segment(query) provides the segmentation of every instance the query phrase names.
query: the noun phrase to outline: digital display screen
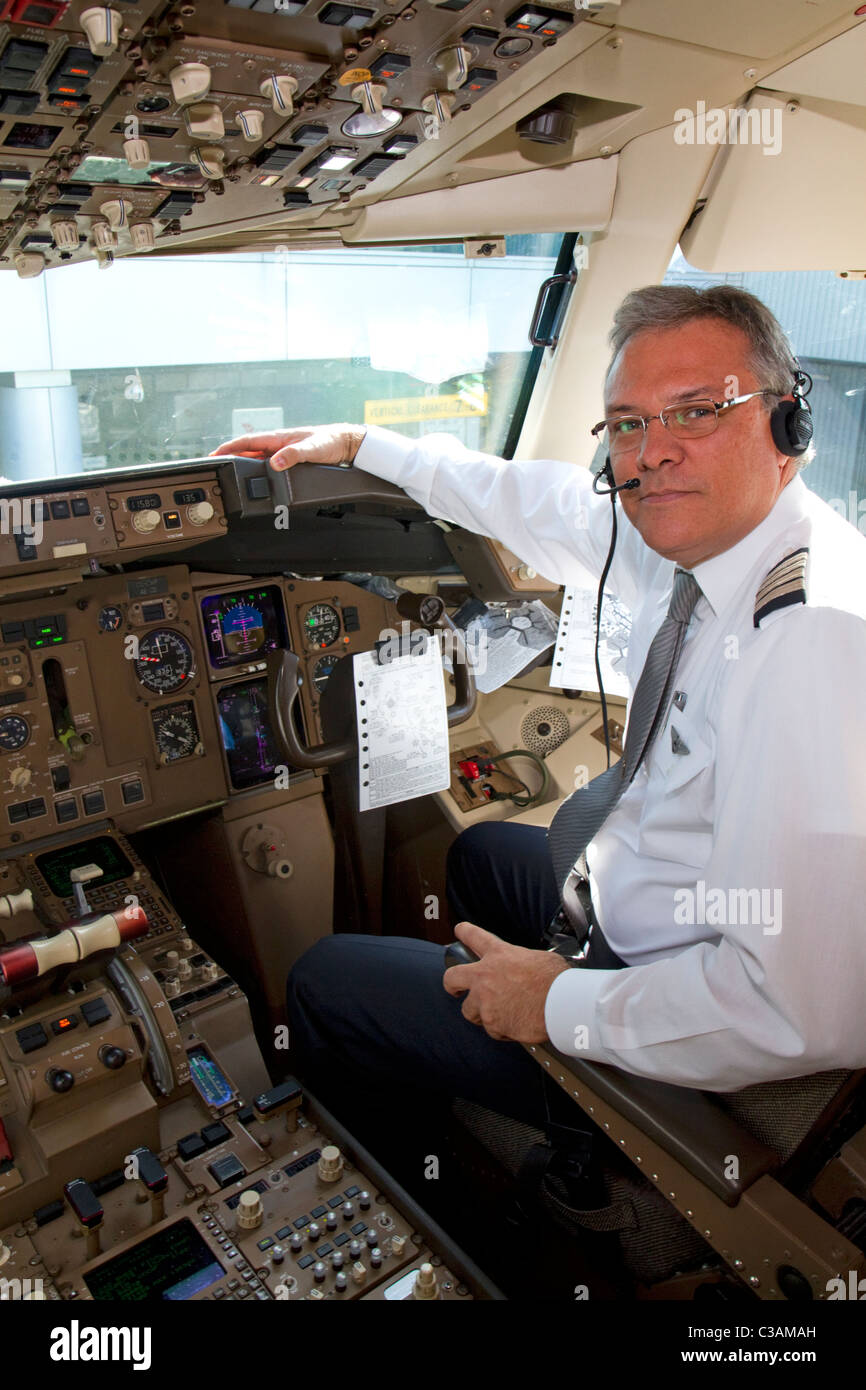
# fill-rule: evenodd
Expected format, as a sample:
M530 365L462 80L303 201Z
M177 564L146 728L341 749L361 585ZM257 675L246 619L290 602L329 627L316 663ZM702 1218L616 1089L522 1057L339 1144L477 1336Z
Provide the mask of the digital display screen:
M146 1239L125 1252L108 1260L84 1276L84 1282L95 1300L151 1301L181 1301L189 1299L221 1278L225 1271L190 1220L184 1219Z
M133 873L133 866L114 840L107 836L98 837L37 856L36 864L54 895L61 899L72 896L74 890L69 876L72 869L95 862L103 871L102 878L93 881L100 887L106 886Z
M201 603L208 655L212 668L220 670L259 659L269 652L286 646L286 630L282 596L275 586L205 596Z
M64 127L57 125L47 125L25 122L15 122L4 141L4 146L11 146L23 149L40 150L46 150L50 148Z
M275 767L283 761L272 731L268 710L266 677L222 687L218 692L217 699L220 732L227 759L232 786L238 790L272 780Z

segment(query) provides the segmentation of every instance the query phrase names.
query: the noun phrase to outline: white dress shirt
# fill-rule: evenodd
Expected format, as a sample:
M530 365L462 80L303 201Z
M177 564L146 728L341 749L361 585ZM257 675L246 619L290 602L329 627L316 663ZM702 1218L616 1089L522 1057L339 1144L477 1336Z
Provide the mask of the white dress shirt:
M544 1006L547 1035L563 1053L686 1086L720 1091L835 1068L866 1067L866 750L862 729L866 691L866 540L794 475L765 519L738 544L692 570L701 588L674 680L683 709L673 704L646 760L587 851L595 910L609 944L628 966L620 971L568 969L555 978ZM444 434L413 440L371 426L355 464L399 485L431 514L501 541L540 573L565 585L599 575L610 543L610 500L593 495L589 471L562 461L506 461L470 450ZM607 586L634 611L627 672L632 691L670 599L674 566L647 546L620 509L618 546ZM755 595L768 572L784 555L807 546L806 603L778 609L754 626Z

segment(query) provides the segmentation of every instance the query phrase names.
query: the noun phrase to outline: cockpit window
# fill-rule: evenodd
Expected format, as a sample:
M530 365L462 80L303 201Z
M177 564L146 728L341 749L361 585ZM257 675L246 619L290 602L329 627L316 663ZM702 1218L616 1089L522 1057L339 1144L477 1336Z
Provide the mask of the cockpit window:
M866 279L824 271L786 271L709 274L690 266L678 249L668 269L664 283L701 287L727 283L752 292L772 310L785 330L802 367L814 380L809 402L813 409L815 456L802 473L806 484L866 535Z
M268 253L123 259L103 271L93 264L71 265L31 281L0 275L0 314L5 327L0 350L0 473L13 480L52 477L204 455L225 439L250 432L340 420L384 424L412 436L444 429L474 448L502 452L531 354L527 333L540 283L553 272L562 239L560 233L508 237L505 257L466 258L462 245L300 250L280 248Z

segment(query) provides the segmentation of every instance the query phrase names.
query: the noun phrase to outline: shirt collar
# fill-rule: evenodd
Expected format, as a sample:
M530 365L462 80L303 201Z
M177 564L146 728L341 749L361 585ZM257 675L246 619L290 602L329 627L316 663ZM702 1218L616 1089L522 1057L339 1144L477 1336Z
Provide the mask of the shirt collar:
M713 612L716 617L726 608L741 587L744 580L758 564L762 555L771 548L802 514L809 491L799 475L795 475L784 488L767 516L738 543L716 556L694 567L692 572Z

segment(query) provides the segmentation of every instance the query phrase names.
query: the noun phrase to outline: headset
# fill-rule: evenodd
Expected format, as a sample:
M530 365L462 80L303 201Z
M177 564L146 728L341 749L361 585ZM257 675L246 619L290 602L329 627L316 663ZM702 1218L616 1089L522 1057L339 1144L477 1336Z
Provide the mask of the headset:
M793 400L781 400L770 413L769 422L773 441L780 453L793 458L802 456L808 448L813 436L814 425L811 407L806 398L813 388L812 378L802 370L795 358L793 365L794 383L791 389ZM613 559L617 536L616 497L619 492L640 487L640 480L634 476L618 486L615 482L609 453L602 468L593 478L593 493L611 498L611 536L609 550L600 579L597 597L595 647L595 666L601 700L607 764L610 768L610 746L606 700L602 680L599 656L601 618L605 584Z
M812 378L800 368L798 362L795 366L795 381L792 390L793 400L781 400L770 414L770 425L773 441L780 452L789 457L798 457L805 453L812 439L814 427L811 407L806 399L813 386Z

